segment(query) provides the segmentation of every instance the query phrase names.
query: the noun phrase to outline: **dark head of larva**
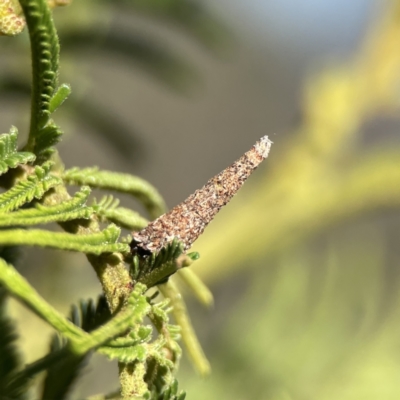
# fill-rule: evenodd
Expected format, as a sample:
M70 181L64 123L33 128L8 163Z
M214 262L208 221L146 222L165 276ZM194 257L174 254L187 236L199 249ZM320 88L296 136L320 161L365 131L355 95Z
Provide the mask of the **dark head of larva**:
M152 254L151 251L142 247L139 242L134 239L133 238L130 244L131 252L133 255L137 255L141 258L146 258L150 256Z

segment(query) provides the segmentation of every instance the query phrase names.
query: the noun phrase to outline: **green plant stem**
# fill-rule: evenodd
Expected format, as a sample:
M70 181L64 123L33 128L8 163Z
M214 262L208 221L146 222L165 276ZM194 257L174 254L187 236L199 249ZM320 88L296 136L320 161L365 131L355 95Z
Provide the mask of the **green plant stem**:
M142 362L137 361L137 362L129 364L125 364L119 363L119 377L121 385L121 393L122 399L126 400L136 399L134 398L142 399L145 394L149 392L146 384L144 378L146 371L145 364Z
M21 275L10 265L0 259L0 282L6 287L9 292L21 301L36 314L42 318L58 331L63 333L68 339L74 340L86 336L86 333L69 321L43 299Z
M205 355L197 338L188 315L187 309L182 297L172 279L171 279L165 284L159 285L158 288L164 297L170 299L173 309L172 313L177 323L181 328L182 339L188 352L189 356L197 370L202 376L208 376L211 370L210 365Z
M208 288L194 272L189 268L180 269L176 275L191 289L192 294L196 297L199 302L205 306L210 308L213 306L214 302L213 296L211 292Z

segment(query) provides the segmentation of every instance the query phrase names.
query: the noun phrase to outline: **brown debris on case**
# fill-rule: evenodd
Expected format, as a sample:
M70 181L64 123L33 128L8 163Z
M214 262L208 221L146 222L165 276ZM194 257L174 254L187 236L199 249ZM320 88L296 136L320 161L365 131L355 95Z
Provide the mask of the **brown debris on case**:
M136 248L145 252L158 252L176 237L180 241L184 244L184 251L188 250L223 206L227 204L251 174L268 155L272 142L265 135L246 153L230 166L208 181L205 186L193 193L186 200L152 222L143 230L133 233L132 250Z

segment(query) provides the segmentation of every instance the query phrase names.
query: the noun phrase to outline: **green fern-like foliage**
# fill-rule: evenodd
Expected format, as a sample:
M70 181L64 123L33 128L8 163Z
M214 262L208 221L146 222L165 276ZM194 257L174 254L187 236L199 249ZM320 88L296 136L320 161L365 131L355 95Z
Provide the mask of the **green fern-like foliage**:
M32 118L31 131L43 127L48 120L50 113L50 101L54 94L58 82L59 52L60 48L57 33L52 20L52 16L47 4L44 0L37 1L33 0L20 0L28 27L31 40L33 76L33 87Z
M54 151L53 146L60 140L63 133L60 128L51 121L39 130L35 142L35 146L33 147L33 151L37 156L37 162L41 164L50 158Z
M160 400L184 400L186 397L186 393L182 391L178 391L178 381L174 380L171 385L166 387L161 393L156 396L154 396L155 399Z
M58 185L62 182L60 178L50 173L52 163L47 163L42 166L36 166L29 175L22 179L10 189L4 193L0 195L0 213L12 211L33 200L42 198L45 193L50 189Z
M129 251L129 247L125 244L118 242L120 234L120 229L116 226L112 224L100 232L78 235L70 233L58 232L36 229L25 230L23 229L12 229L0 231L0 243L7 245L22 245L48 247L58 249L76 251L91 254L99 255L103 253L121 252L125 252Z
M74 197L64 203L47 206L37 203L32 208L15 211L11 213L6 213L0 214L0 227L13 226L27 226L41 224L46 224L52 222L63 222L76 219L89 219L94 213L94 208L86 206L86 203L90 193L90 189L87 187L82 187L82 189L74 195Z
M0 136L0 277L0 396L18 399L28 398L28 384L41 373L46 376L41 383L41 399L62 399L67 398L93 352L97 352L112 360L118 360L122 398L138 398L172 400L183 400L185 393L179 392L175 377L182 351L178 343L182 337L191 352L199 354L197 341L183 306L175 307L178 291L170 284L168 294L156 302L157 293L149 297L145 292L151 287L167 283L172 275L193 262L198 256L184 254L182 243L176 240L158 253L145 258L132 255L128 237L121 238L121 229L140 230L148 224L148 218L155 218L166 211L165 202L156 189L143 179L130 175L90 168L65 170L55 147L62 136L62 130L53 119L52 115L64 102L71 93L70 85L58 83L60 45L47 0L20 0L30 37L32 66L31 118L27 144L18 149L18 130L12 126L9 133ZM68 319L46 301L14 267L18 246L50 247L62 251L73 251L85 254L100 280L104 292L96 303L91 300L80 302L79 306L74 306ZM21 365L16 344L16 328L6 314L5 301L7 295L12 295L55 330L47 355L26 366ZM91 198L91 188L128 194L138 199L146 209L148 217L121 206L118 199L108 194L99 200ZM158 59L164 54L160 51L152 54L144 46L143 60ZM49 223L57 223L60 230L56 231L47 228ZM170 324L170 315L173 311L178 324ZM71 185L78 186L78 190L71 196ZM157 66L169 75L165 64ZM164 58L170 66L173 59ZM190 285L199 288L200 284Z
M26 148L37 156L37 163L41 164L50 158L54 150L53 147L60 139L62 135L62 131L50 118L51 113L54 112L70 93L70 89L69 85L64 84L58 87L59 59L59 54L60 48L57 33L53 22L51 13L45 0L20 0L29 30L31 45L33 80L31 107L31 120L29 138Z
M19 165L29 163L34 161L36 157L33 153L25 152L17 152L17 145L18 131L16 127L11 127L9 134L4 134L0 135L0 175L1 175L7 172L9 168L14 168Z
M51 13L45 1L23 0L19 3L21 3L29 30L31 42L32 60L33 78L31 120L30 135L27 149L39 151L44 149L36 148L36 140L48 122L50 117L50 102L56 89L58 80L59 54L59 44L57 34L52 19Z
M165 283L168 279L170 275L174 274L177 270L185 266L185 259L178 263L178 259L183 253L183 244L176 239L175 239L158 253L153 253L148 257L141 257L137 255L134 255L131 269L131 274L134 280L145 284L149 287L159 284Z

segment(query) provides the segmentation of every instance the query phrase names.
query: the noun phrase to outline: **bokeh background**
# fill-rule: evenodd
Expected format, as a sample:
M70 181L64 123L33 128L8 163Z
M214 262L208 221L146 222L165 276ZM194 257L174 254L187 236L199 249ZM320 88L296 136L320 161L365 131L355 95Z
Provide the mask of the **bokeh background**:
M204 309L182 285L193 323L214 371L208 379L200 379L184 355L179 375L180 387L188 392L188 399L345 400L400 399L400 243L400 118L400 1L379 0L330 1L269 0L229 1L144 0L86 1L55 10L55 19L60 33L62 81L71 83L73 94L55 116L66 133L59 149L66 166L93 166L136 174L155 184L171 208L240 156L259 138L267 133L274 142L270 156L231 203L218 216L193 248L202 255L193 268L215 295L214 309ZM83 255L31 249L24 251L19 268L40 293L60 310L67 312L71 303L100 294L100 285ZM7 132L11 123L26 133L29 109L29 44L26 34L13 38L0 37L0 131ZM20 321L20 336L28 363L46 352L50 330L15 302L10 302L11 314ZM99 392L113 390L117 384L116 365L95 356L70 398L75 400ZM122 204L141 210L133 199L122 198Z

